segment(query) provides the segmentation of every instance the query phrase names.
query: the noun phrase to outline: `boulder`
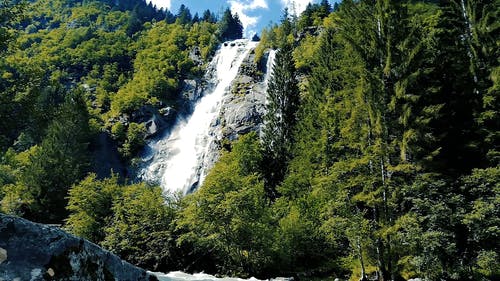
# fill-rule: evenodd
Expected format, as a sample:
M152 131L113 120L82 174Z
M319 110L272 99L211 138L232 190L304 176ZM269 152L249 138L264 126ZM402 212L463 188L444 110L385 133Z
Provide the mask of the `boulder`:
M110 281L118 280L143 281L151 281L158 279L149 273L122 260L117 256L84 239L73 236L56 227L52 226L34 223L24 219L0 214L0 280L29 280L36 281L49 280Z
M145 137L148 138L153 137L163 132L167 128L172 125L175 120L176 116L175 110L170 107L163 108L159 109L157 107L150 105L144 105L138 110L133 113L131 117L131 121L137 123L143 123L146 129L146 133Z
M191 79L187 79L183 81L183 87L182 92L184 96L189 102L193 103L197 101L203 94L203 87L201 86L201 82L198 80Z

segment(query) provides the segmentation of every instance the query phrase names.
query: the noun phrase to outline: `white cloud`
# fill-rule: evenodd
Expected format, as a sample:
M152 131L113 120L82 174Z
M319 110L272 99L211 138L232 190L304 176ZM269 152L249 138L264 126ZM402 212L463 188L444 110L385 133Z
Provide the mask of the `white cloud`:
M248 12L258 9L268 9L268 5L266 0L232 0L228 1L229 3L232 14L237 13L241 21L244 28L244 32L246 37L253 35L254 31L253 29L259 21L260 17L256 16L248 16Z
M171 0L150 0L147 2L152 2L153 4L157 6L157 8L163 8L170 9L171 7Z
M281 0L281 1L285 7L287 7L290 14L294 14L299 15L304 11L309 3L314 2L311 0Z

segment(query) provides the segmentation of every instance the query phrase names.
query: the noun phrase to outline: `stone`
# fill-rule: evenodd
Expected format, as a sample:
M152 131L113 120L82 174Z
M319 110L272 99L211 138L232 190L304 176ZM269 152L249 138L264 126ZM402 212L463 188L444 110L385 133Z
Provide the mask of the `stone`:
M36 268L31 271L31 280L35 280L39 278L40 278L40 277L42 273L42 269L38 268Z
M35 281L56 280L105 281L109 280L132 281L149 281L158 280L155 276L122 260L117 256L88 241L71 235L56 227L31 222L21 218L0 214L0 248L5 250L4 258L6 259L6 253L10 253L7 262L0 263L0 280L31 280Z
M207 157L206 165L209 170L217 160L219 156L218 152L226 140L233 141L237 140L239 136L254 131L260 133L261 128L265 111L266 88L264 78L255 61L255 53L251 52L244 60L230 88L225 94L221 103L221 108L220 113L215 122L212 122L209 135L216 136L213 144L210 145L210 152Z
M145 124L146 132L145 138L150 138L155 136L161 133L171 125L175 119L175 110L171 109L167 111L168 115L165 115L164 108L162 113L162 111L156 107L151 105L144 105L136 111L132 113L131 120L132 122Z
M3 248L0 248L0 264L1 264L5 261L7 260L7 250Z
M175 109L171 107L166 107L159 109L159 113L164 117L168 119L175 117Z
M53 269L51 268L50 267L47 271L47 273L50 277L54 277L55 273Z
M187 79L183 81L183 87L182 92L186 99L191 102L196 102L203 94L203 89L200 84L200 81L192 79Z

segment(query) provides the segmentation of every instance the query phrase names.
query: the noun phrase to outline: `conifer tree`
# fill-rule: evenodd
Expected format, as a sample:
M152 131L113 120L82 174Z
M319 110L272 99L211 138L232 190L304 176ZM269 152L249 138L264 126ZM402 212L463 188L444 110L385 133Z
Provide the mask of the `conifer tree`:
M282 48L277 52L273 69L273 73L268 85L267 96L266 113L264 119L263 141L265 153L264 165L265 177L267 181L267 192L270 198L276 198L277 194L275 188L283 179L286 171L286 165L292 156L291 152L291 148L293 141L293 132L297 119L297 112L299 104L299 91L294 62L292 54L293 49L291 44L284 44Z
M190 10L183 4L182 4L179 9L177 16L177 21L181 24L187 24L192 22L192 16Z
M468 25L458 1L441 1L440 6L442 12L437 27L439 31L436 37L438 45L434 69L435 73L431 75L436 78L439 89L434 98L439 103L443 105L439 113L439 117L430 124L437 138L436 145L440 150L433 160L430 168L437 172L452 176L456 176L462 173L470 172L472 167L477 167L482 160L478 148L478 136L475 129L474 116L480 106L480 97L478 93L474 75L471 71L471 52L470 47L465 37L468 32Z
M217 17L208 9L203 12L202 20L206 22L212 23L216 23L217 21Z
M26 7L25 3L21 3L18 1L0 0L0 54L4 52L7 48L7 44L13 37L13 30L9 30L14 26L14 24L20 20L23 15L24 11Z
M498 46L498 37L500 33L500 27L498 23L500 19L500 13L499 2L494 0L462 0L454 2L454 6L459 6L462 13L465 28L463 37L466 41L468 45L468 55L470 59L470 69L474 78L476 95L477 94L481 97L479 113L475 111L474 115L477 119L477 124L480 136L480 142L479 147L483 156L482 163L494 166L500 164L500 149L498 144L500 143L500 136L497 132L500 125L500 120L498 112L500 107L499 94L499 82L500 76L499 71L500 63L499 59L500 53Z
M220 22L219 23L219 27L220 37L222 41L240 39L243 37L243 26L237 14L233 15L228 7L224 12L224 13Z
M35 201L26 217L35 221L49 223L61 223L68 213L65 208L68 201L67 197L69 188L83 177L89 169L88 148L90 136L90 131L88 123L88 113L82 95L74 95L65 102L54 120L50 125L37 153L31 157L30 162L24 169L20 179L21 184L27 187Z
M352 248L357 250L361 266L365 266L367 260L376 260L377 274L383 280L399 278L397 270L398 258L393 249L400 246L388 231L401 214L395 207L402 199L398 196L397 186L411 180L414 168L400 156L400 144L406 130L399 121L404 116L401 104L395 103L396 91L407 85L401 82L411 73L411 69L416 67L406 57L418 51L415 45L420 39L409 36L408 15L403 2L382 1L344 1L338 15L337 30L328 31L323 35L331 39L322 41L322 46L317 55L317 66L314 70L309 92L315 96L320 96L316 104L317 109L309 109L311 113L326 119L310 117L309 126L319 126L320 137L316 137L325 152L323 158L327 181L342 182L336 189L330 191L335 202L339 199L335 194L350 194L345 203L348 211L343 210L343 215L359 222L346 233Z

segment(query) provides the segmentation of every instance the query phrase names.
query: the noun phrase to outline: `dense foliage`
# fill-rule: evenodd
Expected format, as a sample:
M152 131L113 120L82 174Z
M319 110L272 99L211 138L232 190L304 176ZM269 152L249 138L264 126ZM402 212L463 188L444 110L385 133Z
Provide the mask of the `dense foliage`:
M199 76L221 41L223 20L219 22L212 12L206 11L202 19L191 17L189 9L183 5L176 16L165 10L159 10L144 1L70 1L64 0L27 2L2 0L0 8L0 41L2 55L0 59L0 163L1 209L6 212L22 215L35 221L59 223L69 215L65 210L69 187L81 180L90 172L96 172L102 177L110 174L110 170L103 171L100 153L117 149L103 146L103 135L117 143L120 155L115 157L125 163L134 157L144 144L147 133L145 110L152 116L161 114L162 110L183 113L186 102L181 94L184 80Z
M161 189L140 183L130 185L116 173L107 179L92 173L97 136L104 133L114 136L124 157L132 158L143 145L147 127L138 119L132 119L146 107L182 109L182 98L179 94L183 79L198 77L220 41L241 37L241 22L227 10L219 22L212 12L193 16L185 5L174 15L138 1L76 1L38 1L34 2L32 12L11 1L0 1L0 46L8 46L0 58L0 189L1 211L43 222L63 223L66 230L99 244L131 262L154 271L183 270L256 277L284 276L361 280L401 280L419 277L428 280L495 280L500 278L500 168L499 164L500 0L391 1L387 0L345 0L331 8L327 0L311 5L298 18L285 12L280 23L264 30L255 53L258 63L269 48L278 49L273 76L269 84L267 111L262 138L251 132L228 146L198 191L183 198L162 194ZM200 61L192 60L196 48Z

